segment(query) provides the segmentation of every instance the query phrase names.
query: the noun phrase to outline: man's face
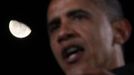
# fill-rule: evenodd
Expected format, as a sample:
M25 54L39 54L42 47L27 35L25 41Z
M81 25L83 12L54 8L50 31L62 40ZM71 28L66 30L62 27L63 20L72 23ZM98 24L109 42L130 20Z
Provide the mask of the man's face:
M104 12L101 10L91 2L89 1L91 0L53 0L50 5L49 7L48 14L48 29L50 40L52 50L58 62L63 70L66 74L74 75L79 74L86 74L86 72L92 71L93 73L93 68L107 68L107 65L110 64L110 59L112 59L113 48L112 43L113 45L113 36L112 29L111 25Z

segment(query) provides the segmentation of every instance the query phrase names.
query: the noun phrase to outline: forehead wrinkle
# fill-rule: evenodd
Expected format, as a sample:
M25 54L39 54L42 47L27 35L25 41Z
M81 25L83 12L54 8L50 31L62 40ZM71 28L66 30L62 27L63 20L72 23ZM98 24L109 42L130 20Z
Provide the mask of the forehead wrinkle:
M56 13L54 12L58 12L57 11L61 13L65 13L66 12L61 9L65 8L64 5L67 4L68 1L71 1L69 0L52 0L52 1L49 6L48 15L49 20L51 20L50 17L53 18L54 17L58 17L59 15L59 13ZM51 14L51 15L50 16L50 14ZM52 16L52 14L53 14L53 15Z
M49 7L48 15L48 19L51 20L55 17L59 17L60 14L61 16L61 12L63 16L64 15L71 10L76 9L85 9L89 11L91 10L95 10L91 8L96 7L92 0L86 0L82 1L84 0L52 0L52 1ZM91 9L86 9L89 7ZM80 2L81 5L79 5ZM58 11L58 13L54 13L57 12ZM71 5L70 2L70 1L71 1Z

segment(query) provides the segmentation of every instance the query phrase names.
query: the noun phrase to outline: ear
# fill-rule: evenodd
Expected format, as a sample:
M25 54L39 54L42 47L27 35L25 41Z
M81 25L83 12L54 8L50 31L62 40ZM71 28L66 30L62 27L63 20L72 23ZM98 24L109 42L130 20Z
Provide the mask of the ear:
M123 44L129 39L131 32L132 29L130 24L128 20L126 19L122 19L124 20L119 20L117 21L112 24L113 28L113 33L114 31L113 36L114 34L113 42L114 40L113 44L116 44L114 43L119 44Z

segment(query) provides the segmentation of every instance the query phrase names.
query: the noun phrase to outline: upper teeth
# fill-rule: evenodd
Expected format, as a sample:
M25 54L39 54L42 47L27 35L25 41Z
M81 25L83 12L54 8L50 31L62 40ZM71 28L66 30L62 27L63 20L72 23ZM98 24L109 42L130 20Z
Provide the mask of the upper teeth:
M79 53L84 50L83 49L81 46L72 46L64 49L62 55L63 53L63 58L67 60L67 62L72 63L76 61L78 56L79 56L78 52Z
M67 54L72 54L78 51L78 48L74 47L71 48L70 47L67 51Z
M78 51L82 50L81 47L77 46L73 46L73 47L68 48L64 50L63 51L63 56L68 58L69 56L73 54L78 52Z

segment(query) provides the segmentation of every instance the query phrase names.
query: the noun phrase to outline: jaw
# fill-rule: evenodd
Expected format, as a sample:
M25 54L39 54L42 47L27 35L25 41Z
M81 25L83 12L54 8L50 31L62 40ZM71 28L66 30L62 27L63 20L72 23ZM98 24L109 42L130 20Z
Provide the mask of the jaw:
M125 65L124 55L123 54L121 46L120 46L116 44L115 46L114 44L114 51L112 56L113 56L111 59L111 61L107 66L108 69L111 70L118 68L119 68Z

